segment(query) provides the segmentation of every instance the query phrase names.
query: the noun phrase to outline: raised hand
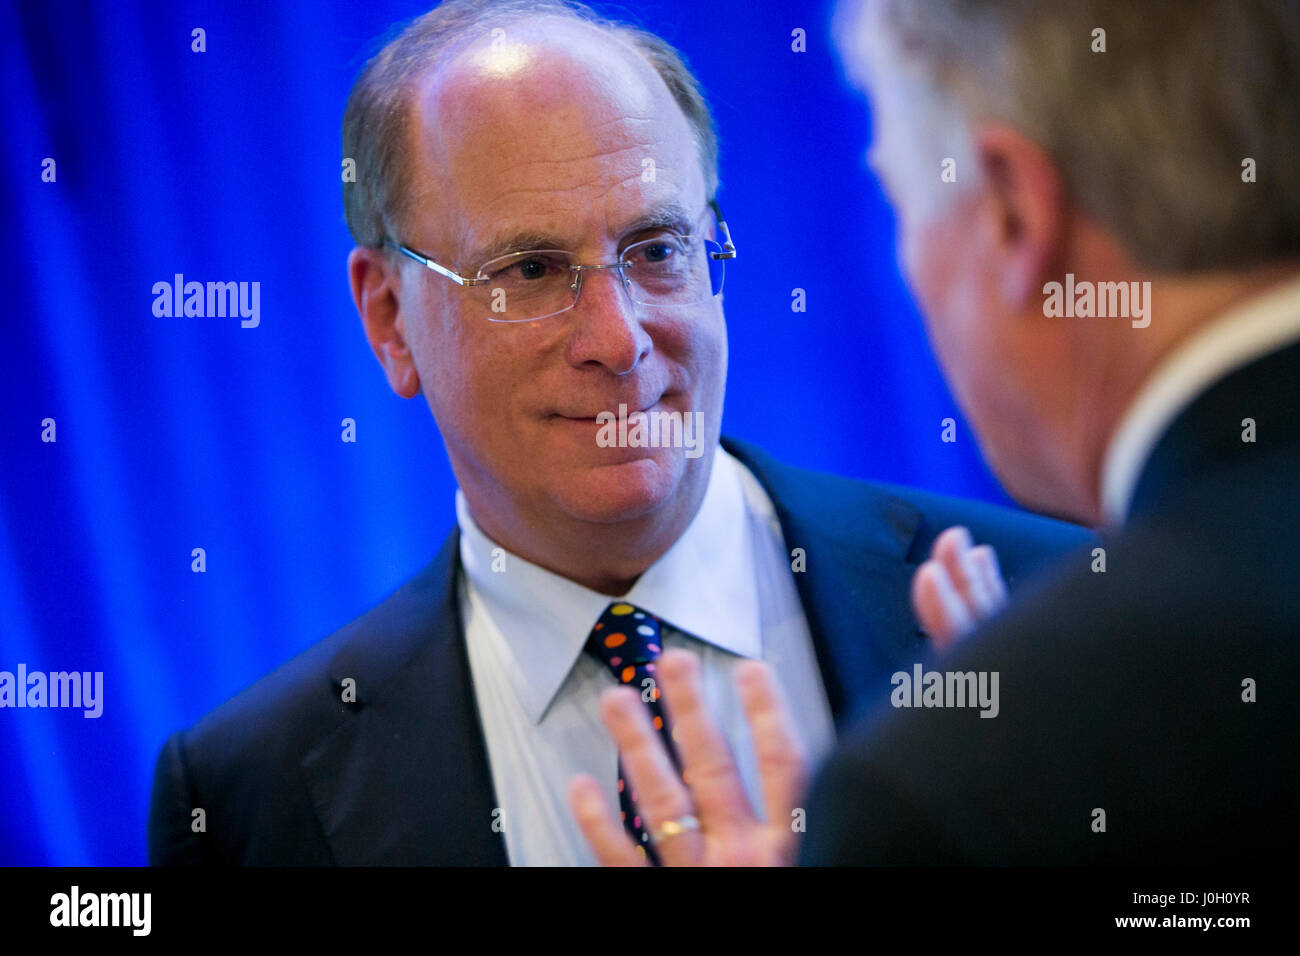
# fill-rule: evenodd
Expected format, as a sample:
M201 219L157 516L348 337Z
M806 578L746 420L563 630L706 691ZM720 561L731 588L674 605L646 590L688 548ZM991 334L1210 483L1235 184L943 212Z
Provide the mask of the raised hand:
M718 865L723 866L792 865L797 857L797 835L791 821L808 779L807 760L778 683L767 664L745 660L736 668L736 681L755 749L766 818L760 817L749 802L726 739L704 703L698 657L686 650L665 650L658 662L663 699L684 773L679 777L639 695L628 687L611 688L602 695L602 719L617 744L629 782L638 796L638 807L664 866ZM636 866L645 862L591 775L575 776L569 791L571 809L601 865Z
M988 545L974 546L969 531L960 525L943 531L935 541L930 558L919 567L913 578L911 594L912 605L918 621L940 651L948 649L982 622L1000 610L1006 603L1006 589L993 548Z

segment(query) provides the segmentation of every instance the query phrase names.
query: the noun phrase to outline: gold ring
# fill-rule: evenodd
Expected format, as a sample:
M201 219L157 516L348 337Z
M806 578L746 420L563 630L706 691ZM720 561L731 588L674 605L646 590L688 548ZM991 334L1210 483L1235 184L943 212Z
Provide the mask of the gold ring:
M700 829L700 824L697 818L692 815L687 815L675 820L667 821L656 828L651 834L651 841L658 843L665 839L680 835L687 832Z

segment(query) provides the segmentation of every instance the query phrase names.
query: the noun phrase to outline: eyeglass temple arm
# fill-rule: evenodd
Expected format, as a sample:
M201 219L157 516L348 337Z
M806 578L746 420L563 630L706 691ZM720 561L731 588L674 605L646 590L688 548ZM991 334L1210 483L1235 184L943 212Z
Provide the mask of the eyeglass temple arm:
M716 260L737 258L737 250L731 239L729 229L716 200L710 200L709 204L713 211L717 220L722 239L723 252L711 252L710 257Z
M418 253L408 247L391 240L385 240L387 245L433 271L448 278L462 286L475 286L487 281L486 279L467 279L449 269Z

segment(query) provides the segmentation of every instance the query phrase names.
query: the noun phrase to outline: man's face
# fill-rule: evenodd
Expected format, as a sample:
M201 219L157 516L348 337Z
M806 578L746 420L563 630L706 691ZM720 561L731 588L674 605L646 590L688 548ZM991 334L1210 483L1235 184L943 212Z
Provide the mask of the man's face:
M615 270L585 271L576 307L529 323L499 323L469 291L410 262L402 279L401 320L426 399L440 427L459 481L476 513L542 523L560 517L604 524L650 516L691 482L703 488L720 424L728 349L720 298L666 311L631 302ZM689 124L652 67L589 27L544 22L540 27L507 26L503 37L474 44L422 84L413 109L414 186L402 241L469 277L493 256L542 247L570 251L584 264L613 263L626 245L664 232L645 223L670 215L674 232L713 235L699 153ZM683 448L617 448L597 445L597 414L626 411L703 412L703 457L686 458Z
M875 135L869 158L896 211L900 265L922 313L930 340L947 380L977 434L985 456L1010 494L1025 502L1042 502L1041 438L1029 395L1036 394L1041 363L1034 331L1041 327L1020 296L1010 295L1005 241L995 203L971 154L948 157L946 151L925 141L926 132L945 120L930 111L939 108L912 76L877 71L869 89ZM957 183L941 180L941 160L954 158Z

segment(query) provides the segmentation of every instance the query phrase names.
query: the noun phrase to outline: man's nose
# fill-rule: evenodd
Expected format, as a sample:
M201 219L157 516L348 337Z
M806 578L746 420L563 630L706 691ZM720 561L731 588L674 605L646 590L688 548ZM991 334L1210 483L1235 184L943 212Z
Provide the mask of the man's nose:
M620 270L616 268L582 271L578 299L572 311L572 331L566 347L566 355L571 365L580 366L595 363L618 375L629 373L648 355L653 346L651 338L642 325L645 314L645 307L632 301Z

